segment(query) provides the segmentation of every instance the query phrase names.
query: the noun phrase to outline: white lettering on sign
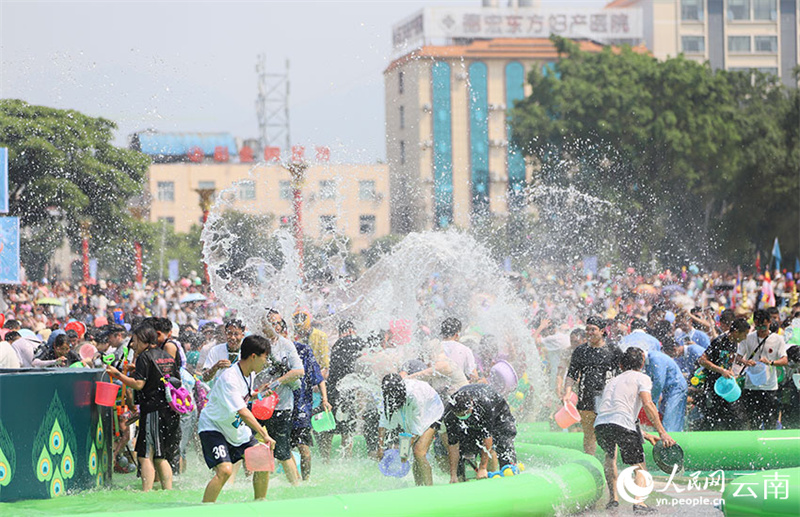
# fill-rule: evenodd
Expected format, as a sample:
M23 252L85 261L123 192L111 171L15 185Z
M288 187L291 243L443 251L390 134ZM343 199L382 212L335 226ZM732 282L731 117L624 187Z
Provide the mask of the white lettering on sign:
M597 10L516 8L485 8L429 7L406 19L393 27L392 39L395 50L409 50L424 44L442 44L449 40L463 38L519 38L548 37L553 34L575 39L589 39L602 42L613 40L643 40L643 17L641 9L634 8Z

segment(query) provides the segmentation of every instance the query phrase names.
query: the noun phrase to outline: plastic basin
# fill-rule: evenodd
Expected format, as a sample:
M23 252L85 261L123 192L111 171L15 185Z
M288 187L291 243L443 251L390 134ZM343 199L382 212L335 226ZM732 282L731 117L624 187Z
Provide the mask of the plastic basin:
M740 398L741 394L741 389L735 379L732 379L724 377L720 377L715 383L714 390L717 395L729 402L734 402Z
M557 424L563 429L565 429L581 420L580 416L574 404L570 402L565 402L563 407L557 412L554 417Z
M82 360L91 360L94 356L97 351L93 345L87 343L81 346L79 350L79 354Z
M512 365L505 361L501 360L494 364L489 373L489 384L502 395L506 395L517 389L518 381L518 377Z
M278 395L273 391L269 396L261 398L261 396L255 401L253 402L251 411L257 420L267 420L271 418L278 403Z
M764 363L757 363L756 365L747 368L746 373L748 379L753 386L761 386L766 384L768 372L767 367Z
M275 472L275 462L273 453L270 447L263 443L259 443L259 444L246 449L244 454L245 464L248 470L252 472Z
M379 463L379 470L383 475L391 477L401 478L407 475L411 467L410 461L403 462L400 458L400 452L396 449L386 449L384 453L383 457Z
M656 443L653 449L653 457L655 462L662 471L666 473L672 473L673 469L677 472L681 471L683 467L684 452L680 446L676 444L671 447L665 447L662 440Z
M318 433L327 432L334 430L336 426L336 423L332 412L324 411L312 416L311 421L312 428Z

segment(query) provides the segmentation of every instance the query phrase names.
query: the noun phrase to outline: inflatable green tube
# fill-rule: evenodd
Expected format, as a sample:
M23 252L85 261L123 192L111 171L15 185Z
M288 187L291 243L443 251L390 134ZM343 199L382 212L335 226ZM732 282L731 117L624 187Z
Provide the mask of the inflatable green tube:
M557 513L574 513L594 504L602 494L605 483L601 463L594 458L578 452L545 446L522 445L518 450L520 459L526 461L535 457L537 464L548 461L550 469L539 473L527 472L513 477L455 484L356 494L345 494L313 498L229 504L175 507L121 513L95 514L117 517L206 517L225 515L268 515L300 517L373 517L377 515L392 517L459 515L459 517L548 516Z
M684 467L685 471L708 470L757 470L796 467L800 467L800 430L781 430L779 431L728 431L706 432L686 432L670 434L684 450ZM583 433L543 432L532 432L527 430L524 424L519 427L516 443L525 443L549 445L579 450L583 450ZM646 442L645 449L647 465L655 467L652 456L652 446ZM598 448L597 455L602 456L602 451Z
M796 517L800 514L800 468L770 470L736 478L728 484L723 493L723 510L725 515L729 517L751 516Z

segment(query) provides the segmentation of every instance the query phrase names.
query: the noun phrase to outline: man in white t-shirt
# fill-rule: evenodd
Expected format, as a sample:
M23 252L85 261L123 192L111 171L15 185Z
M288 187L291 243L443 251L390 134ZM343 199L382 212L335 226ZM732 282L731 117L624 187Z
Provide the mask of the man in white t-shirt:
M645 486L645 458L642 444L643 438L654 444L661 439L668 448L675 444L662 425L657 409L651 398L652 380L642 371L645 359L643 351L636 347L630 347L621 355L620 364L623 372L607 382L599 404L596 408L597 414L594 424L597 442L605 452L604 470L610 497L607 509L616 508L619 504L616 490L617 474L617 445L619 447L623 463L637 467L635 483L640 486ZM658 432L659 438L647 433L643 436L637 421L639 412L643 408ZM643 499L637 498L633 505L634 513L649 513L657 511L645 505Z
M737 374L746 373L748 369L758 367L763 364L766 369L766 379L758 385L753 385L750 375L746 375L744 390L741 397L744 410L745 418L751 430L759 430L763 425L765 430L772 430L776 428L778 413L777 391L778 387L776 366L788 366L788 359L785 341L781 335L769 331L770 317L765 310L756 310L753 317L756 331L751 333L742 341L738 343L736 358L739 365L733 372Z
M265 320L262 326L262 333L271 337L271 350L267 367L258 373L256 380L260 391L262 386L266 386L278 395L278 402L272 415L268 420L261 422L277 442L274 451L275 459L281 462L288 479L293 486L299 482L299 475L291 451L292 414L294 407L294 399L293 390L299 389L301 379L305 372L304 367L296 348L292 342L277 333L269 321ZM285 328L285 321L278 319L281 324Z
M466 377L472 382L476 382L478 377L476 361L473 352L469 348L458 341L462 327L461 321L453 317L444 320L441 325L442 347L444 353L460 367L461 367Z
M202 377L204 381L208 382L214 379L223 370L228 368L238 360L240 348L244 335L245 325L239 320L230 320L225 325L226 343L222 343L212 347L208 353L202 366Z
M199 418L198 429L206 464L215 471L215 475L208 484L204 493L203 502L214 502L225 484L233 473L233 465L243 458L246 449L258 444L253 432L257 433L272 449L276 442L270 437L266 429L259 424L248 407L248 403L255 390L255 373L263 369L270 351L270 342L262 336L253 335L244 339L241 346L241 358L233 368L228 368L219 375L209 395L208 401ZM269 480L269 472L253 472L254 495L256 500L265 499Z

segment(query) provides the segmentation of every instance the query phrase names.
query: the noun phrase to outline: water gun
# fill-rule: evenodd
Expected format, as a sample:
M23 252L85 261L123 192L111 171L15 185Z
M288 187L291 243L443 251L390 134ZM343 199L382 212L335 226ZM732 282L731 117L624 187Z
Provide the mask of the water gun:
M523 463L518 463L516 464L510 464L503 467L498 471L488 472L488 479L496 478L511 477L519 474L526 469Z
M103 355L102 358L102 362L108 365L112 365L116 358L114 354L112 353L108 353L110 354Z
M194 375L196 382L194 387L194 391L195 399L198 411L202 411L206 405L208 401L208 394L209 390L207 385L203 382L201 377L197 375Z
M707 374L703 367L698 367L695 371L693 376L691 377L690 382L692 386L698 386L705 383Z
M176 388L169 380L169 375L165 375L161 379L165 386L167 399L168 404L172 410L180 414L187 414L194 410L194 404L192 400L191 393L183 386Z

